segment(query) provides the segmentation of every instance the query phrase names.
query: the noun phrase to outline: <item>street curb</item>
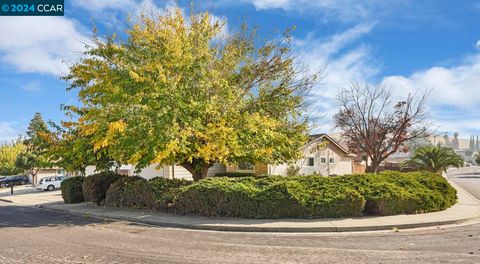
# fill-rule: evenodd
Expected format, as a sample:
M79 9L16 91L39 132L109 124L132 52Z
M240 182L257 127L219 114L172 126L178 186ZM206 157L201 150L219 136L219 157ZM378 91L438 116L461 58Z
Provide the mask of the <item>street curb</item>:
M460 224L480 219L480 212L470 216L462 218L447 220L428 220L425 222L420 221L400 224L389 224L387 223L379 225L366 225L356 226L352 225L348 226L338 226L337 220L328 220L324 222L331 225L315 226L283 226L279 225L275 226L263 226L259 225L255 226L256 223L249 224L248 221L241 225L229 224L207 224L181 223L183 216L178 216L179 222L151 219L140 218L143 216L136 217L112 215L107 212L102 213L96 212L89 213L79 212L74 209L64 208L56 208L54 204L50 205L36 205L35 207L53 211L64 212L75 215L92 217L107 220L117 220L146 225L199 230L221 231L244 232L287 232L303 233L320 232L328 233L337 232L350 232L373 231L404 229L419 228ZM456 191L468 195L476 204L463 204L465 206L480 207L480 201L455 183L451 183L453 187L458 190ZM462 205L462 201L458 201L457 204Z
M37 208L66 213L79 216L90 217L111 221L123 221L138 224L162 227L187 229L194 230L216 231L237 232L257 232L290 233L328 233L351 232L380 231L400 229L406 229L442 226L461 224L476 220L480 220L480 214L468 218L452 220L417 223L402 224L361 226L356 226L338 227L334 226L328 227L265 227L251 226L217 225L210 225L188 224L176 223L160 221L156 221L145 219L139 219L128 217L104 215L95 213L93 214L81 213L73 211L54 208L42 205L38 205Z

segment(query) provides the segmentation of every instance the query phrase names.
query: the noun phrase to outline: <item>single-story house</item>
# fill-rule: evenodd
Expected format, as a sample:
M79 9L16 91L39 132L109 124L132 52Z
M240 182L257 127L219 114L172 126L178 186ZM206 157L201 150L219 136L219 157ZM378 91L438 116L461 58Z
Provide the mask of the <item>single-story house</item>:
M135 165L123 165L118 169L118 173L122 175L129 176L138 175L146 179L150 179L156 177L172 178L181 179L192 179L191 173L181 166L176 165L164 166L157 169L157 165L153 164L141 170L140 173L135 173ZM222 173L226 171L226 166L217 163L211 167L208 171L208 176L213 176L218 173ZM85 173L87 176L95 173L95 166L87 166Z
M302 148L303 158L291 164L282 164L276 165L259 163L255 164L246 163L233 165L228 165L216 164L209 169L208 176L212 176L218 173L229 172L238 172L253 173L257 175L266 174L288 176L289 167L296 167L298 175L320 174L326 176L351 174L359 172L358 165L354 160L356 155L352 154L338 142L326 134L310 135L310 141ZM149 179L155 177L175 178L186 179L192 179L191 174L184 168L178 165L164 166L157 169L157 165L151 165L143 169L137 174L134 173L135 169L135 165L122 165L118 170L119 173L127 176L138 175L144 178ZM89 166L86 170L86 175L90 175L95 173L95 167Z
M316 134L310 136L310 141L302 148L303 158L292 164L268 165L268 174L288 176L288 170L296 169L298 175L302 175L319 174L325 176L343 175L350 174L357 172L355 160L356 155L351 153L337 141L327 134Z
M42 178L56 176L66 176L70 175L63 169L58 167L54 167L52 168L43 168L38 171L36 178L38 183ZM32 182L32 176L30 175L28 175L29 181Z

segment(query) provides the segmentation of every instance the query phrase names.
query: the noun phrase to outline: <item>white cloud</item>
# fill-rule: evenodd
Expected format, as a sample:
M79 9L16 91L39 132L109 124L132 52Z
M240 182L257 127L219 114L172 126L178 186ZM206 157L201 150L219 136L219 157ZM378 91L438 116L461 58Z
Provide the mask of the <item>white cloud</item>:
M459 65L448 67L435 66L425 70L418 71L409 76L388 76L383 79L382 83L388 86L394 87L397 94L406 94L427 89L433 89L429 99L429 103L434 121L440 126L440 130L449 132L474 133L480 132L480 106L478 103L480 100L480 54L474 54L466 57Z
M139 15L143 11L157 13L162 13L166 9L176 6L176 1L171 0L162 1L163 8L158 7L153 0L143 0L141 1L131 0L74 0L73 5L87 10L93 12L100 12L106 10L119 10L132 15Z
M374 24L360 24L341 33L337 34L325 39L316 39L310 35L305 39L295 39L293 43L296 51L299 53L299 60L307 66L310 70L317 71L320 69L324 69L327 75L324 82L327 88L327 97L333 97L336 90L337 89L355 81L365 81L379 72L380 68L371 61L371 49L368 45L360 44L354 45L354 42L372 30Z
M315 120L316 125L321 127L316 130L327 130L332 128L331 118L336 113L335 102L335 97L339 88L343 88L354 82L365 82L380 72L380 67L371 58L371 49L368 45L357 43L360 38L371 31L374 25L370 23L363 23L348 29L345 31L323 39L316 38L311 35L304 39L293 39L294 50L298 55L298 61L305 65L312 73L323 69L325 77L320 85L313 88L311 97L307 99L309 102L309 107L308 112L311 117L321 119Z
M357 41L372 30L373 24L360 24L354 27L325 39L316 39L310 35L304 39L294 39L294 47L300 52L299 61L303 62L312 70L325 69L326 77L323 83L314 89L312 99L313 103L310 107L309 114L314 117L323 116L317 123L316 131L327 131L333 129L332 117L337 111L334 98L339 88L347 87L351 82L370 83L378 78L381 71L381 65L373 59L372 48ZM382 84L394 88L395 95L399 98L405 98L408 94L433 88L428 105L434 123L439 126L439 131L458 132L463 135L480 132L480 92L480 54L474 54L466 57L463 61L457 65L449 67L434 66L428 69L418 71L409 76L386 76L381 79Z
M353 0L317 0L313 1L309 0L243 0L241 1L253 4L257 10L276 9L280 9L286 11L293 11L301 13L314 13L318 19L330 19L346 21L363 21L372 17L375 16L375 18L385 17L394 12L398 12L398 10L394 11L395 7L406 7L411 1L407 0L395 1L361 0L363 1Z
M288 0L251 0L252 4L258 9L270 9L275 8L288 9L292 8L292 1Z
M143 13L149 15L162 15L173 8L178 7L177 1L171 0L162 1L162 6L158 6L153 0L108 0L104 1L92 0L74 0L74 5L94 13L104 12L105 10L120 11L116 13L111 11L108 17L100 16L99 21L110 28L118 27L118 29L123 29L125 25L121 23L125 15L125 13L132 15L134 20ZM218 37L218 38L227 37L229 34L229 29L227 19L225 16L217 16L214 14L210 13L211 23L221 22L220 21L224 22L223 27ZM184 9L180 7L181 11L185 17L189 17L185 13Z
M15 139L16 138L20 135L20 132L15 129L12 123L8 122L0 122L0 143L4 143Z
M26 83L25 83L21 85L21 89L30 92L35 92L40 91L41 85L39 81L31 81Z
M433 104L451 106L462 108L478 107L478 103L480 100L480 54L467 57L460 65L449 67L443 67L437 66L421 71L416 72L407 77L401 76L389 76L383 79L383 83L390 86L396 87L398 92L409 93L419 90L426 89L434 89L430 98Z
M65 62L70 63L74 61L81 53L84 49L85 45L89 41L78 23L73 20L67 19L63 17L0 17L0 31L2 34L0 44L0 61L14 68L20 72L30 72L45 73L57 75L65 73L68 68Z
M134 21L138 19L141 14L150 15L154 16L155 15L162 14L167 10L173 7L177 6L175 0L169 0L161 1L162 7L160 7L152 0L104 0L100 1L96 0L73 0L72 3L74 6L87 11L95 18L94 23L102 24L106 29L117 32L123 32L128 24L127 14Z
M120 9L125 11L132 10L136 10L137 6L138 5L136 1L132 0L100 0L102 1L96 0L74 0L72 5L77 6L83 8L90 11L100 11L106 9Z
M478 40L475 45L476 48L480 50L480 40Z

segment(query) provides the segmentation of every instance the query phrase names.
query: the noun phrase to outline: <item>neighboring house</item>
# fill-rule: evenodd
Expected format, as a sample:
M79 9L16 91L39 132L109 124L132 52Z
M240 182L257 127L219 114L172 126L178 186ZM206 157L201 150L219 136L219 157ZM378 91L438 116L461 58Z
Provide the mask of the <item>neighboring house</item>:
M378 171L384 171L388 170L399 171L405 170L408 171L408 168L402 168L402 164L411 157L412 153L410 152L396 152L388 157L387 159L382 162L381 163L378 169Z
M319 174L324 176L341 175L364 172L364 169L358 168L361 164L355 162L356 155L350 153L348 150L327 134L310 135L310 141L302 148L303 158L291 164L272 165L259 163L254 165L252 164L243 164L227 166L227 172L250 172L258 175L265 174L287 176L289 167L297 167L299 175Z
M39 182L42 178L54 176L66 176L68 175L64 169L56 167L52 167L54 168L41 168L37 174L37 182ZM28 175L29 181L32 182L32 178L31 175Z
M299 170L298 174L302 175L319 174L325 176L340 175L353 174L355 164L354 160L356 155L349 152L348 150L327 134L310 135L310 140L302 149L303 155L304 157L293 164L292 165L284 164L276 166L271 166L271 174L282 175L287 175L287 170L289 166L296 166Z
M135 165L123 165L118 169L118 173L122 175L129 176L137 175L146 179L150 179L156 177L172 178L181 179L192 179L192 175L186 169L181 166L176 165L166 166L162 166L157 169L157 165L151 165L143 169L139 173L135 173ZM212 176L217 173L221 173L226 171L226 167L221 164L214 164L208 171L208 176ZM85 175L91 175L95 173L95 166L87 166Z
M364 167L359 163L355 162L356 155L352 154L344 147L331 137L326 134L318 134L310 136L310 142L301 149L305 157L292 164L284 164L276 165L257 163L258 164L243 163L235 165L228 165L216 164L209 169L208 176L212 176L218 173L231 172L239 172L252 173L258 175L268 174L271 175L280 175L287 176L287 171L290 166L294 166L298 167L298 175L309 175L314 173L326 176L337 175L342 175L356 173L364 173ZM119 174L130 176L137 175L147 179L158 177L185 179L192 179L192 175L184 168L178 165L162 166L157 169L157 165L151 165L143 169L139 173L135 173L135 165L122 165L118 170ZM86 169L86 176L91 175L95 173L95 166L88 166Z

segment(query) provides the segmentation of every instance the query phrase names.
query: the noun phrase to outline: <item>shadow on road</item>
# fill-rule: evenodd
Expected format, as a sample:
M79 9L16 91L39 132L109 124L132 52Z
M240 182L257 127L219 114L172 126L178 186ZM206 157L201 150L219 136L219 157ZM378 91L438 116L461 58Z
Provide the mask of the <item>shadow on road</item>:
M25 228L32 227L53 227L79 225L86 225L102 223L107 223L107 221L91 217L79 216L71 214L58 212L37 208L18 206L0 202L0 229L4 228L19 227Z
M454 178L461 178L476 179L480 179L480 175L476 176L459 176Z

